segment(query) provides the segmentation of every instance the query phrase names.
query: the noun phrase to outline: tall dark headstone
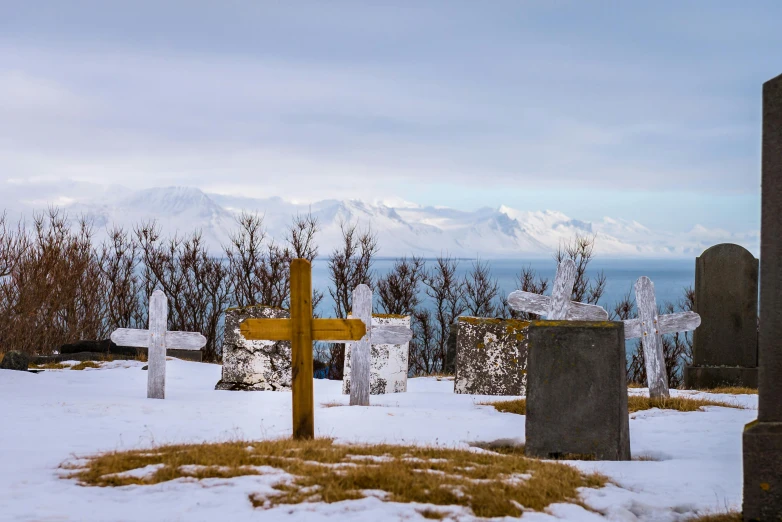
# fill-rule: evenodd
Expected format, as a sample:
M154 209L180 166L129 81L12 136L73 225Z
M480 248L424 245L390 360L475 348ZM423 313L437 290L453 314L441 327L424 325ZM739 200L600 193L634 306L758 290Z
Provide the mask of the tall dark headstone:
M529 328L525 451L527 455L542 458L591 458L599 460L631 460L627 395L624 322L534 321Z
M693 364L684 370L685 385L689 388L713 388L723 386L740 386L757 387L757 361L758 261L746 248L733 244L720 244L708 248L696 259L694 311L701 316L701 325L693 333Z
M759 400L758 419L746 426L743 436L744 474L744 491L743 516L745 521L782 521L782 75L763 84L761 212L760 279L759 367Z

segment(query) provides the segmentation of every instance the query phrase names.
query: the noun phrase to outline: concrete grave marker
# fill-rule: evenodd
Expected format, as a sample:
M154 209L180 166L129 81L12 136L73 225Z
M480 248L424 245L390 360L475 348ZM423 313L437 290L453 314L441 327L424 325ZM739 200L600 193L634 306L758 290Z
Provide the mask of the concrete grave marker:
M527 350L529 321L470 317L459 317L457 320L458 328L455 366L454 393L465 394L521 396L526 394L527 371Z
M360 341L347 343L345 350L345 369L349 372L344 375L343 382L343 393L350 393L350 405L357 405L368 406L370 393L373 363L388 363L388 357L384 362L372 357L373 352L377 353L380 345L406 345L412 337L412 332L409 327L409 317L407 324L385 324L381 322L373 325L372 310L372 291L367 285L363 284L355 288L352 295L352 316L360 319L369 326L366 334ZM405 384L407 370L405 367Z
M693 335L693 364L684 369L685 387L690 388L711 388L723 386L738 386L757 387L757 364L758 356L757 339L759 262L751 253L741 246L733 244L720 244L708 248L696 259L694 311L702 317L702 324Z
M743 519L747 521L782 521L782 75L763 84L762 160L760 266L760 314L758 346L758 375L759 403L757 420L747 425L743 433Z
M291 361L291 341L254 340L246 339L242 334L240 328L241 322L246 319L285 319L290 317L288 310L259 305L245 307L228 309L225 314L225 332L222 353L223 363L220 381L215 386L215 390L270 391L290 391L292 382Z
M168 314L167 297L160 289L154 291L149 301L149 329L145 330L135 329L118 329L111 333L111 340L117 345L148 349L148 373L147 398L165 399L165 378L166 352L167 348L185 350L200 350L206 343L206 338L198 332L191 332L167 331L167 318Z
M629 420L627 398L624 324L620 322L534 321L529 326L529 346L526 402L525 453L530 456L544 458L565 458L569 456L588 456L601 460L630 460Z

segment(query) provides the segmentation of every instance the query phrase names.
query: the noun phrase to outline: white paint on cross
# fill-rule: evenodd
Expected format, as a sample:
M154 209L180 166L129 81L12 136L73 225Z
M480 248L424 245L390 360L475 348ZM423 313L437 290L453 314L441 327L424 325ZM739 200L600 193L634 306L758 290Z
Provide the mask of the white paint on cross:
M570 301L576 278L576 269L575 262L571 259L565 259L559 263L552 290L552 297L519 290L511 293L508 298L508 303L510 307L517 311L532 313L544 316L550 320L568 320L601 321L608 320L608 313L600 306Z
M191 332L167 331L167 318L168 312L167 299L164 293L158 289L153 292L149 304L149 330L120 328L111 333L111 339L116 345L148 348L148 371L147 398L165 399L165 375L166 349L198 350L206 345L206 339L201 333Z
M699 314L692 312L683 312L658 316L656 301L654 290L654 285L648 277L644 276L637 280L635 284L636 306L638 310L638 318L624 321L625 339L641 338L646 369L650 398L670 397L661 335L693 330L699 326L701 322Z
M367 327L367 332L360 341L344 341L351 344L351 356L350 405L369 406L370 389L371 345L388 344L403 344L409 342L412 338L412 330L404 325L372 325L372 291L367 285L361 284L355 288L352 294L352 312L351 317L362 320Z

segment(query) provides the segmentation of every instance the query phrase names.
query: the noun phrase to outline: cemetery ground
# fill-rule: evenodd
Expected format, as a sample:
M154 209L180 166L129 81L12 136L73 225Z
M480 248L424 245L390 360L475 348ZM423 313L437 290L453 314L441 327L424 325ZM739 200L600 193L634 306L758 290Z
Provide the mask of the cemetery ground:
M515 413L504 413L485 403L521 398L454 394L452 379L431 377L410 379L407 393L372 396L372 407L348 406L349 397L341 393L341 381L315 380L315 441L291 442L290 393L214 391L214 384L220 377L220 366L168 359L167 399L146 399L144 361L109 360L81 370L49 369L38 374L0 370L0 408L4 423L0 435L0 520L463 520L504 515L517 517L524 503L523 520L683 520L740 509L742 490L742 429L757 416L757 396L737 390L718 394L673 390L671 401L686 399L723 403L728 407L696 404L695 411L640 409L630 414L632 461L543 461L523 458L525 416ZM645 388L632 388L631 398L649 393Z

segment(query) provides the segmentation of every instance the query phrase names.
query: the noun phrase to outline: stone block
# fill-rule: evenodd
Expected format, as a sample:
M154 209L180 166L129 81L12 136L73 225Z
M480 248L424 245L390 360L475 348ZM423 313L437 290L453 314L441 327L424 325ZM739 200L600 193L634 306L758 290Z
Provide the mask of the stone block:
M30 358L27 354L17 351L7 351L0 362L0 369L20 371L28 371L28 367L30 362Z
M684 378L687 388L696 389L707 389L732 386L741 387L758 388L758 368L730 367L717 367L711 366L701 367L689 366L684 368Z
M747 425L743 434L743 472L744 476L743 511L744 521L782 521L782 422L761 422L755 421Z
M620 322L534 321L529 328L525 450L527 455L541 458L590 457L600 460L630 460L629 422L626 382L624 324Z
M407 378L409 363L409 343L395 345L387 344L373 344L370 348L371 365L370 370L370 395L376 395L390 393L401 393L407 391ZM410 316L373 314L372 319L372 326L389 325L398 325L410 327ZM351 372L350 361L351 345L346 343L343 377L343 385L342 390L343 394L350 394L350 378Z
M218 390L273 391L291 391L291 343L287 341L247 340L240 332L240 322L249 318L267 319L272 318L290 318L288 310L258 305L248 307L227 309L225 316L225 332L223 344L223 357L222 378L214 388Z
M454 392L465 394L517 396L525 396L527 377L527 337L529 322L519 320L463 317L457 319L458 329L456 344Z

